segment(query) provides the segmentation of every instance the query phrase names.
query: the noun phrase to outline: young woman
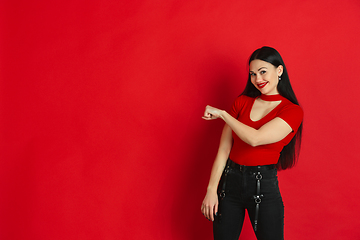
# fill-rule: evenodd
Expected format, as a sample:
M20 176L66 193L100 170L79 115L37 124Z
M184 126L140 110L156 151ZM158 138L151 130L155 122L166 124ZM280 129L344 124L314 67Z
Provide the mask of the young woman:
M280 240L284 238L284 208L278 185L277 174L277 169L284 169L291 168L295 163L295 158L300 147L302 127L303 112L299 105L291 86L285 65L280 55L275 49L268 47L263 47L253 52L249 60L249 78L244 91L235 101L229 112L209 106L206 107L203 119L210 120L220 118L226 122L221 137L220 144L211 173L206 195L201 206L201 210L204 216L213 222L214 240L238 240L241 231L246 209L258 240Z

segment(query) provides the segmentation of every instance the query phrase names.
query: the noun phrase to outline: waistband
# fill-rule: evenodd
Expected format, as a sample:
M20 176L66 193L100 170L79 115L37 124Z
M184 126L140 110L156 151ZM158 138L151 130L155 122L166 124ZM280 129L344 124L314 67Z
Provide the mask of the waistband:
M251 166L240 165L240 164L234 162L230 159L227 160L227 165L231 167L242 172L253 172L265 170L271 170L276 168L276 165L274 164L269 165Z

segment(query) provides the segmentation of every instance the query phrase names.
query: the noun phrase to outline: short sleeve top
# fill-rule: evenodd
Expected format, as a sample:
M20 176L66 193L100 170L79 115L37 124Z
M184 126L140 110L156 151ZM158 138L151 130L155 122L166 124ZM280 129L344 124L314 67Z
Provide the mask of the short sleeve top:
M284 146L288 144L295 135L303 119L303 111L300 106L294 104L287 99L282 97L280 104L258 121L251 120L250 113L253 105L256 98L249 97L241 94L235 101L229 113L233 117L239 121L253 128L258 129L268 122L277 117L283 119L292 128L292 132L287 135L286 137L279 141L274 143L256 146L254 147L244 142L232 131L233 139L233 145L229 156L231 160L239 164L249 166L277 164L281 152Z

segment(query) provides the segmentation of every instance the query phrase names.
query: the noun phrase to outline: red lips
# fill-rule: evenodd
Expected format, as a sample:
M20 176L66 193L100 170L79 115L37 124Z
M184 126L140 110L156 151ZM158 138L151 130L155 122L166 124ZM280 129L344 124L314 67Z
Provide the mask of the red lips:
M265 83L257 84L257 85L260 89L266 86L268 82L263 82Z

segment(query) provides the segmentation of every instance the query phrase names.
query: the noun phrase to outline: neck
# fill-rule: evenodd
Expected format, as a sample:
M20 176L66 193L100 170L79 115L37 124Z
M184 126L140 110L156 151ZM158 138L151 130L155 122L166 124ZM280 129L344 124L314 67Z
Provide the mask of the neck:
M270 95L261 94L260 96L260 100L261 99L264 101L281 101L283 98L280 94Z

